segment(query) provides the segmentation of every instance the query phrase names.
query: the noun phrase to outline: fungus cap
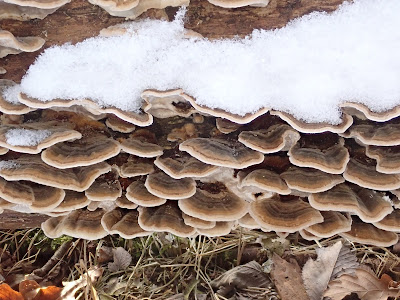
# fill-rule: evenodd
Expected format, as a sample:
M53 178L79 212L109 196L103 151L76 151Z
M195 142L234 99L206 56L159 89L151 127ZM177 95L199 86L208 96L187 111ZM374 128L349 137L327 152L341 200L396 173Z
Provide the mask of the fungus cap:
M80 139L83 135L76 130L72 130L63 126L54 126L54 122L40 122L36 123L32 123L17 125L0 125L0 146L7 148L16 152L34 154L38 154L44 149L52 146L56 144L71 140Z
M302 121L295 118L291 115L285 112L275 111L270 111L270 114L279 116L282 120L286 121L289 125L298 131L304 133L321 133L327 131L334 133L342 133L346 131L353 123L353 118L349 115L343 114L341 123L337 125L334 125L326 123L307 123Z
M218 166L227 167L238 169L242 169L255 164L261 163L264 159L264 155L261 153L250 149L239 143L225 141L225 140L209 138L193 138L185 141L179 145L179 150L188 152L192 156L205 163Z
M400 146L389 146L387 147L371 146L370 145L366 147L365 155L369 157L375 159L377 163L376 166L376 171L387 174L396 174L400 173Z
M13 99L12 103L9 98L6 101L6 97L4 94L6 88L9 92L9 88L17 88L17 84L13 81L5 79L0 79L0 111L5 114L20 115L28 113L31 111L36 110L18 102L18 99ZM0 9L1 7L1 2L0 4Z
M320 212L309 205L309 204L298 197L291 197L283 200L279 195L274 195L273 197L269 198L258 199L250 204L249 213L261 227L265 229L291 233L308 227L317 223L323 222L323 218Z
M49 165L61 169L93 165L104 161L119 154L121 149L120 144L111 138L108 138L102 135L95 135L90 137L85 137L77 141L59 143L44 150L41 155L42 160Z
M360 124L351 126L347 131L341 134L344 138L354 138L359 141L365 145L386 146L393 146L400 145L400 124L386 123L373 123L369 124Z
M377 222L393 211L391 203L385 199L383 194L367 189L356 187L351 188L348 184L341 184L325 192L312 194L308 198L311 206L322 211L329 211L327 210L349 212L357 215L365 222Z
M340 139L338 143L326 149L313 148L309 147L303 147L297 142L288 152L289 159L291 163L297 166L302 167L306 167L315 168L324 172L332 174L340 174L344 172L348 163L350 159L349 152L344 146L344 140Z
M207 229L205 229L197 228L197 232L202 235L210 237L213 237L226 235L230 233L234 226L234 222L225 221L219 221L221 222L216 222L216 224L213 228Z
M356 242L364 244L373 245L381 247L390 247L398 242L398 236L396 233L380 229L371 224L367 223L359 222L353 220L352 226L350 231L341 233L339 235L353 242Z
M45 40L39 37L20 37L16 38L11 32L4 30L0 30L0 58L7 56L9 54L17 54L21 52L33 52L38 50L45 44Z
M145 112L150 113L153 117L160 118L167 118L171 117L178 116L186 118L190 117L195 111L195 110L191 105L182 95L182 89L177 89L175 90L162 91L152 90L146 90L142 92L141 96L147 103L144 109Z
M347 181L354 183L360 186L365 188L383 191L390 190L394 190L400 188L400 174L387 174L381 173L376 171L375 165L368 164L364 162L363 164L357 160L351 158L347 166L343 176Z
M104 211L100 209L93 211L84 210L75 210L67 215L63 216L49 218L49 219L42 223L41 227L46 236L53 238L57 238L64 234L73 237L77 238L81 238L89 240L93 240L98 239L105 237L108 233L104 229L101 223L101 219L104 214Z
M374 112L370 110L367 106L361 103L351 102L345 102L340 104L340 108L341 106L345 112L347 108L355 109L360 112L368 119L372 121L379 122L385 122L397 117L400 116L400 107L397 106L389 110L384 111L380 112Z
M183 237L189 237L196 233L196 229L192 227L185 224L183 219L181 210L178 207L176 201L169 201L164 204L160 206L154 207L138 207L139 215L138 222L141 228L148 231L154 231L158 232L163 231L169 232L178 236Z
M86 167L80 167L61 170L50 166L44 163L38 156L28 155L23 155L17 159L1 162L0 172L0 176L9 181L26 180L53 187L81 192L87 189L94 181L98 177L102 174L109 172L111 168L108 164L104 162L94 165Z
M346 232L351 230L352 219L349 215L345 215L337 211L321 211L324 221L320 223L316 224L310 226L305 229L307 232L320 238L328 238L333 236L339 233Z
M235 8L247 6L264 7L265 7L269 4L270 0L207 0L214 5L219 6L225 8Z
M326 173L319 170L308 168L293 167L291 167L280 175L282 179L284 179L289 188L302 192L311 193L317 193L325 191L330 189L336 185L344 182L345 181L343 177L339 175L335 175Z
M191 178L175 179L169 176L162 172L150 174L146 177L145 186L150 193L160 198L175 200L187 198L193 196L196 192L196 182Z
M186 214L203 220L212 221L234 221L244 216L248 210L248 203L232 193L225 188L220 188L216 185L212 188L217 190L210 191L197 188L196 193L191 197L179 200L178 204L180 209Z
M157 157L153 164L163 171L171 177L175 179L180 179L188 177L194 177L199 178L208 176L217 171L218 167L204 163L193 157L183 155L179 157Z
M142 182L138 180L133 182L127 187L126 192L126 198L130 201L144 207L153 207L161 205L165 203L167 199L163 198L160 198L150 193L146 188L143 182Z
M197 218L186 214L182 212L183 220L184 218L184 223L189 226L194 227L198 229L210 229L214 227L215 227L216 223L215 221L208 221Z
M290 149L300 138L300 134L295 130L291 127L285 124L276 124L271 126L267 129L262 129L255 131L242 131L239 135L238 140L246 146L254 150L261 152L265 154L269 153L273 153L281 151L286 151Z
M291 190L278 174L272 171L265 169L256 169L245 176L242 180L240 184L241 187L250 186L256 187L264 190L276 193L283 195L287 195L291 193Z
M105 213L101 219L101 223L104 229L110 234L119 234L122 238L129 239L146 236L150 235L153 232L144 231L139 225L138 220L139 214L137 210L127 210L119 208L115 209Z

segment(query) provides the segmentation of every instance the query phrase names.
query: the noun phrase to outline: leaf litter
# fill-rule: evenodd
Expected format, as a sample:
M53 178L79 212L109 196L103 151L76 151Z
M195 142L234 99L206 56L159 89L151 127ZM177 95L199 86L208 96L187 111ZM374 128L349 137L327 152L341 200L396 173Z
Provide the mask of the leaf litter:
M53 298L39 298L43 295L57 296L56 292L65 292L66 297L53 299L105 299L145 299L250 300L262 299L277 300L355 299L368 300L384 300L399 295L400 261L397 255L386 248L372 247L357 243L347 244L340 238L323 239L317 243L299 240L296 234L289 235L286 239L278 238L273 234L250 231L239 229L226 236L214 238L200 236L196 238L179 238L169 234L158 233L148 237L129 240L113 237L91 242L77 239L63 238L51 240L43 236L40 230L0 232L0 273L5 284L0 286L0 300L11 298L1 293L11 293L20 296L19 284L35 287L30 293L36 293L34 300L49 300Z

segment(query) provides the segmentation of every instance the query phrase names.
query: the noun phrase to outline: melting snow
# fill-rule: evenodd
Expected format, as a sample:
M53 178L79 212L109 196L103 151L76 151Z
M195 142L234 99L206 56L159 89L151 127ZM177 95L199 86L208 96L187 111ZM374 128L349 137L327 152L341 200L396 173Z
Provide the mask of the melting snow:
M355 0L353 4L345 3L336 11L330 14L322 13L313 13L295 20L282 29L272 30L254 30L251 35L243 39L224 39L211 41L207 39L185 39L182 16L172 22L147 20L126 25L130 34L118 37L103 37L91 38L75 45L68 44L47 49L29 69L21 84L22 91L45 102L55 98L73 99L90 98L105 106L113 105L126 110L139 110L141 103L140 92L149 88L161 90L182 88L200 104L242 115L266 107L288 112L308 122L328 122L334 124L340 121L339 103L345 101L357 101L365 104L375 111L383 111L400 104L400 33L400 0Z
M41 130L21 129L11 129L7 131L6 136L5 134L7 143L13 146L35 146L51 135L51 131L47 130Z

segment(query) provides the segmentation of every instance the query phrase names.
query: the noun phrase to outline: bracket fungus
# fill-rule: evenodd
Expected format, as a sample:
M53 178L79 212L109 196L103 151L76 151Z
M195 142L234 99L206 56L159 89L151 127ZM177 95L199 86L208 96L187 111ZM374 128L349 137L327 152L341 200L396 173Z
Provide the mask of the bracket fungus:
M160 232L166 231L181 237L189 237L195 234L196 230L195 228L185 224L181 211L178 207L176 201L169 201L164 204L156 207L138 207L139 215L138 220L140 227L147 231L153 231Z
M291 115L285 112L271 110L269 114L279 116L282 120L286 121L289 125L298 131L302 133L322 133L328 131L334 133L342 133L346 131L353 123L353 118L349 115L343 113L342 119L340 124L334 125L327 123L308 123L301 120L295 118Z
M230 221L218 221L220 222L216 222L215 226L211 228L207 229L203 228L197 228L197 232L202 235L210 237L221 236L226 235L230 233L234 226L234 222Z
M196 192L196 185L195 181L191 178L175 179L169 176L162 172L156 172L158 173L149 174L147 177L144 185L150 193L158 197L173 200L177 200L187 198L193 196Z
M352 126L345 132L341 134L343 137L350 138L354 138L359 141L365 145L386 146L393 146L400 145L400 124L383 123L376 123L374 124L360 124Z
M385 122L397 117L400 116L400 107L395 107L389 110L385 110L381 112L376 112L372 111L365 105L361 103L351 102L345 102L339 105L343 109L345 113L348 109L354 109L362 113L364 117L360 117L360 115L356 113L357 116L361 119L368 119L372 121L379 122Z
M141 157L152 158L150 157L155 157L159 156L163 154L163 148L158 145L154 143L148 142L140 138L131 137L126 139L120 140L120 142L121 150L127 153Z
M48 9L44 9L35 7L27 6L23 6L15 4L4 2L6 1L0 1L0 20L7 19L12 19L22 21L27 21L33 19L43 19L50 14L54 13L59 7Z
M89 2L93 4L98 5L107 11L112 16L124 17L128 19L134 19L136 18L149 9L154 8L159 9L163 9L169 6L177 7L178 6L189 5L190 0L129 0L131 1L111 0L107 1L103 0L89 0Z
M335 175L326 173L316 169L308 168L302 168L291 166L288 170L279 175L286 183L290 189L295 190L302 192L309 193L317 193L325 191L330 189L336 185L344 182L345 181L343 177L339 175Z
M270 230L290 233L304 229L314 224L323 222L323 217L319 211L313 208L299 197L286 196L290 198L283 198L278 195L269 198L258 199L250 204L249 213L261 227Z
M152 115L156 118L167 118L177 116L188 118L196 111L187 100L183 97L181 88L176 90L164 91L151 90L147 90L142 93L141 96L146 102L147 104L144 109L144 111Z
M337 211L321 211L321 215L323 216L324 220L323 222L312 225L304 229L309 233L319 238L328 238L335 235L343 232L347 232L351 230L352 219L349 215L345 215Z
M369 164L365 162L361 162L355 159L350 159L350 160L344 173L343 172L343 177L348 181L363 187L371 189L383 191L390 190L394 190L400 188L400 174L386 174L376 171L376 166Z
M38 50L45 44L45 40L39 37L15 37L11 32L4 30L0 30L0 59L10 54L17 54L23 52L33 52Z
M85 190L85 196L92 201L114 201L118 199L118 198L122 196L122 188L120 182L115 178L114 178L113 174L110 175L106 173L102 175L95 179L91 186Z
M245 6L264 7L268 5L270 1L271 0L207 0L211 3L217 6L223 7L226 8L236 8Z
M104 229L110 234L117 234L124 238L129 239L146 236L152 233L144 230L139 226L138 220L139 214L137 210L126 210L119 208L111 211L107 212L102 216L101 223Z
M262 153L252 150L237 142L230 142L222 139L202 138L193 138L185 141L179 145L179 150L185 151L202 162L217 166L227 167L241 169L263 162L264 156Z
M188 215L183 212L182 215L185 224L198 229L210 229L214 227L215 227L216 223L215 221L209 221L201 219Z
M108 116L105 122L105 123L107 126L108 127L114 131L124 133L130 133L134 131L136 127L136 126L115 116L116 115L110 115Z
M380 229L369 223L360 222L355 220L353 220L350 231L341 233L339 235L350 240L351 241L355 242L383 247L388 247L393 245L398 242L398 235L393 232Z
M38 154L44 149L52 146L56 144L71 140L79 139L83 136L79 132L62 126L54 126L54 123L44 122L46 123L33 123L18 125L0 125L0 146L7 148L16 152L34 154Z
M248 203L232 193L224 186L220 184L204 184L202 188L197 188L196 192L193 196L179 200L178 204L180 209L186 214L207 221L234 221L244 216L248 210Z
M55 217L50 218L43 223L41 227L43 231L48 237L53 238L57 238L65 234L73 237L86 239L89 240L93 240L102 238L108 234L104 229L101 223L101 219L104 214L104 210L100 209L93 211L84 210L75 210L68 214L63 216Z
M396 174L400 173L400 146L390 146L386 147L374 146L367 146L365 151L365 155L376 160L376 171L381 173L392 174Z
M289 126L284 124L278 124L270 127L271 128L254 131L243 131L239 134L238 141L242 143L246 146L254 150L256 150L265 154L269 153L273 153L281 151L286 151L290 149L300 138L300 134L295 130Z
M14 160L4 161L0 169L0 176L7 180L12 181L26 180L53 187L72 190L80 192L85 191L95 180L99 176L110 171L111 167L107 163L103 162L86 167L80 167L61 170L45 164L38 156L25 155Z
M288 152L289 159L291 163L297 166L315 168L324 172L332 174L340 174L344 172L350 159L349 152L344 146L344 139L339 139L336 143L326 149L326 141L324 141L325 146L314 146L302 145L302 139L294 145ZM316 139L323 142L323 139L319 135Z
M143 207L155 207L163 204L166 203L166 199L158 197L149 192L142 181L138 180L133 182L127 187L126 192L126 198L134 203Z
M218 170L218 166L211 165L204 163L193 157L184 155L176 157L166 157L160 156L154 161L154 165L163 171L171 177L175 179L180 179L190 177L195 177L197 178L209 176Z
M124 194L116 200L115 203L117 207L129 209L135 209L139 206L137 204L133 202L128 199L127 198L125 194Z
M256 187L261 189L282 195L287 195L291 193L290 189L282 178L276 173L272 171L265 169L256 169L245 176L242 180L240 184L241 187L250 186Z
M259 30L242 42L235 39L211 40L183 28L183 9L172 22L146 20L129 24L118 24L102 30L99 38L59 48L51 47L63 40L49 32L46 49L22 79L16 68L26 69L24 63L34 59L34 54L10 55L5 58L7 73L1 67L0 94L0 210L37 212L49 219L42 226L46 236L57 237L64 234L93 240L112 233L128 238L164 231L189 238L200 234L211 236L227 234L238 224L248 230L274 231L282 238L295 231L311 241L340 234L353 241L385 246L395 244L399 230L399 201L395 196L400 194L400 108L380 101L384 108L357 102L357 98L342 96L355 102L324 103L326 97L296 94L296 104L301 103L303 109L284 102L298 92L290 88L297 86L306 91L311 89L296 82L274 86L281 76L273 76L272 82L258 75L261 50L266 64L276 61L263 46L265 32ZM9 17L24 20L36 16L41 18L70 0L0 0L0 18ZM114 15L134 18L151 7L158 8L188 4L190 0L89 0ZM35 51L44 45L44 40L36 37L15 37L8 31L0 30L0 57L23 51ZM86 75L84 66L97 71L77 51L95 41L101 55L91 56L105 72L99 72L99 77ZM268 6L269 0L209 0L223 7ZM65 50L71 51L65 66L76 71L75 76L54 63L64 59L56 59L44 66L40 64L54 52L61 53ZM197 49L211 50L201 52L213 59L209 75L209 65L198 59ZM237 53L244 53L246 71L237 67ZM138 44L140 55L118 56ZM315 99L316 110L310 111L302 101L306 98ZM39 21L26 35L34 36L43 24ZM106 55L110 40L117 56ZM262 10L274 16L275 5ZM257 43L257 55L246 56ZM182 57L180 49L195 49ZM214 6L203 3L206 12ZM110 18L112 24L119 23L118 18ZM59 20L61 13L49 17ZM67 86L64 75L72 80ZM266 73L277 71L268 67ZM41 83L48 77L52 82ZM326 111L337 115L328 116ZM267 88L260 82L267 82Z
M23 104L19 103L16 93L18 92L19 86L13 81L5 79L0 79L0 111L5 114L16 115L22 115L30 112L31 111L36 110Z
M347 184L341 184L325 192L321 193L316 193L309 196L309 202L312 207L322 211L338 211L349 212L357 215L365 222L370 222L370 223L379 221L387 215L391 213L393 210L391 203L385 199L384 195L375 191L354 186L352 188Z
M76 167L90 166L104 161L119 154L121 148L119 143L113 139L96 135L91 137L86 137L70 142L59 143L44 150L41 155L42 160L49 165L61 169L66 169Z

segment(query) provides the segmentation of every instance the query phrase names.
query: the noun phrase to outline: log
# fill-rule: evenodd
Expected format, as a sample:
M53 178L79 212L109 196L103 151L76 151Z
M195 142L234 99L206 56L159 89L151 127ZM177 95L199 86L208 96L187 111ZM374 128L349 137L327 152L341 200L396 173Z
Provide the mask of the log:
M23 53L16 55L10 55L0 60L0 66L6 69L7 73L0 76L0 78L19 82L35 59L45 48L66 43L76 43L97 35L101 29L120 23L125 22L124 18L110 16L106 11L99 7L91 4L85 0L74 0L62 7L54 13L41 20L22 21L10 20L0 20L0 28L11 32L16 36L40 36L46 40L44 47L39 51L32 53ZM266 8L252 7L247 7L236 9L226 9L215 6L204 0L192 0L188 8L185 21L185 27L193 30L208 38L228 38L236 36L242 37L249 34L255 29L270 29L279 28L285 25L291 20L314 11L323 11L330 12L335 10L345 0L272 0ZM0 216L0 229L18 229L39 227L42 222L46 220L48 216L37 214L26 214L5 210ZM159 18L166 15L172 20L177 8L168 8L164 11L150 10L142 15L139 19L148 17Z

